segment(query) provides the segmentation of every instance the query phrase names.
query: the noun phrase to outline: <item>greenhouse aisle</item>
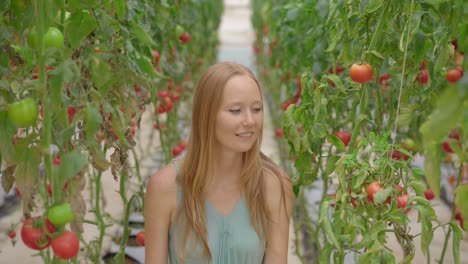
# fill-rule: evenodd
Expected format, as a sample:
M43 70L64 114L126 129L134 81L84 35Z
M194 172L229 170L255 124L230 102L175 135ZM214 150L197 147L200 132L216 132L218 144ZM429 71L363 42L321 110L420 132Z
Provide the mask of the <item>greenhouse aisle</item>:
M225 9L219 30L220 46L218 56L218 61L232 61L240 63L255 71L254 58L254 54L251 47L254 40L254 32L250 20L251 12L249 8L248 1L244 0L225 0ZM275 139L273 123L267 107L265 107L264 131L262 149L265 154L271 158L279 165L279 158L278 147ZM300 263L299 259L293 254L294 250L292 240L292 236L289 243L289 249L288 264L296 264ZM293 233L291 224L290 235L294 234Z

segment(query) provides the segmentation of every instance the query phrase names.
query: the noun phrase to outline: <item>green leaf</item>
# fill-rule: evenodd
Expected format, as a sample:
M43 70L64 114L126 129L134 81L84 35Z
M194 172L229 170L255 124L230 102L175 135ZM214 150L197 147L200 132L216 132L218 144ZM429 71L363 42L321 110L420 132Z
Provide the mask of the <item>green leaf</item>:
M77 48L80 46L81 40L86 37L96 29L98 25L95 18L88 12L84 11L73 12L70 16L69 21L66 26L66 36L72 48Z
M0 111L0 151L2 159L5 161L7 166L13 164L15 161L15 149L13 143L12 145L12 140L17 130L8 117L7 111Z
M410 183L411 186L415 191L418 196L423 196L426 189L426 186L422 183L421 182L416 180L412 180Z
M460 247L460 242L463 238L463 234L457 223L455 221L451 221L450 224L451 228L453 232L452 242L452 246L454 262L455 264L459 264L460 262L460 251L459 253Z
M84 121L86 135L88 139L89 140L93 140L94 142L94 136L99 129L102 122L102 117L100 114L99 109L95 105L89 104L88 104L86 108L85 115L86 113L85 119L85 123Z
M381 8L384 2L383 0L370 0L367 5L366 8L366 13L373 13L377 11L377 10Z
M329 134L327 140L331 143L340 151L344 151L346 150L346 146L344 144L341 140L341 139L337 137L337 136L333 134Z
M284 112L283 118L283 122L284 132L287 138L288 142L292 144L294 147L294 151L299 151L300 147L300 142L301 138L298 131L297 130L294 119L293 118L293 112L296 106L292 105Z
M326 244L322 247L319 256L320 254L320 259L319 263L330 263L330 260L333 249L332 245L328 243L324 243Z
M441 161L440 162L441 150L439 144L432 144L426 143L424 151L424 169L427 182L429 186L433 191L438 198L440 195L440 177L441 171L440 167Z
M299 9L295 7L296 8L292 8L288 10L286 17L284 21L286 22L291 21L295 21L297 19L298 15Z
M323 200L320 206L319 217L319 224L321 224L329 241L335 248L341 252L341 247L337 239L333 230L332 224L328 214L330 205L330 202L327 200Z
M147 32L147 31L142 28L141 26L136 23L131 22L130 25L133 31L132 33L135 34L136 38L141 42L141 44L149 46L154 46L155 44L151 37Z
M453 54L453 46L450 44L446 43L442 43L439 47L436 57L437 58L434 64L434 73L438 73L442 71L442 68L451 63L452 58Z
M381 204L388 198L390 194L392 189L390 188L385 188L384 190L374 193L374 202L377 204Z
M115 8L118 19L122 19L124 15L125 15L127 10L126 1L124 0L114 0L113 3L113 4Z
M466 183L459 185L455 190L455 204L457 208L459 208L462 215L464 219L468 219L468 183Z
M31 203L32 199L33 191L37 186L37 182L39 178L39 165L41 160L41 156L39 151L35 148L30 148L27 144L17 143L16 145L18 156L19 162L15 171L15 177L17 186L22 196L23 201L24 205L23 209L27 211L26 205Z
M54 172L55 176L61 179L62 181L60 186L65 183L65 180L75 177L84 167L87 163L87 159L86 155L81 152L80 149L75 149L71 152L60 155L62 162L60 166L54 166Z
M94 83L99 89L102 95L104 96L108 93L110 86L110 82L112 78L112 75L110 66L104 61L98 58L94 58L91 62L91 73Z

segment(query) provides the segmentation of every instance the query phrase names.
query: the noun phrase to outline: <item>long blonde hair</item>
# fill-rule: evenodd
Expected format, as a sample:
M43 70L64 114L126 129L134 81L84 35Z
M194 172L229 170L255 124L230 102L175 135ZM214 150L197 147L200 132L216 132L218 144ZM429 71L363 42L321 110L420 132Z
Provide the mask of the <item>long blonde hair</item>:
M226 83L235 76L246 75L252 78L257 84L263 99L263 93L257 80L251 71L243 65L230 62L226 62L213 65L206 70L197 84L193 98L192 123L187 149L187 153L182 164L182 177L178 177L178 184L182 187L183 193L176 219L178 223L182 223L179 237L181 242L178 255L183 259L185 255L186 241L190 241L191 235L202 243L204 256L211 260L211 254L207 240L207 231L205 215L205 188L212 180L213 163L216 159L215 154L215 138L216 116L220 108ZM270 219L265 198L264 178L266 174L275 175L282 181L284 174L272 161L261 152L263 127L259 134L258 140L249 151L245 152L243 157L244 165L241 172L241 183L245 191L245 197L249 211L251 224L261 240L265 242L269 234ZM283 187L282 197L284 201L284 188Z

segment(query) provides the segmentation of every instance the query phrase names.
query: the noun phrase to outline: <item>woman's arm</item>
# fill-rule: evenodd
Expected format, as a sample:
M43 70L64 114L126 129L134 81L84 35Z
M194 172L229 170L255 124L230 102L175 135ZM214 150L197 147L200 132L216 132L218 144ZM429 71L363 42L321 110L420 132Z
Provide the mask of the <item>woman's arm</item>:
M286 174L284 174L279 178L274 175L267 175L266 180L266 196L267 204L272 220L270 228L270 235L267 240L267 246L265 254L264 264L283 264L287 263L288 257L289 227L293 202L293 195L291 182ZM283 187L285 200L282 199L282 189Z
M176 173L172 163L159 171L151 177L146 187L145 204L145 264L168 264L168 237L171 220L171 216L176 206L177 194Z

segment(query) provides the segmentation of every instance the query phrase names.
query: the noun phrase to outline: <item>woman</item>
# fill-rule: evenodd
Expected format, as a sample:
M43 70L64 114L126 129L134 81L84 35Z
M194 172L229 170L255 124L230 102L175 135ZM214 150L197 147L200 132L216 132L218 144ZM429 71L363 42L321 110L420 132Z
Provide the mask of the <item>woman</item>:
M260 151L263 129L263 97L258 81L246 67L235 63L221 63L212 66L202 75L197 85L193 100L192 125L186 154L183 159L173 161L151 177L147 185L145 203L145 264L169 263L174 264L184 263L245 264L257 264L287 263L290 218L293 198L291 183L288 176Z

